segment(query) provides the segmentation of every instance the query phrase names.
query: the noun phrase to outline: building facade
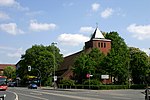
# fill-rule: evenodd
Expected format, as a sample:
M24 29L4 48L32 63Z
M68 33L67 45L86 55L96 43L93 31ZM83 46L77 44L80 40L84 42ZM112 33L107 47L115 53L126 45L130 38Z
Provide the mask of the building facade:
M106 40L102 33L99 29L100 28L96 28L90 40L86 42L85 43L85 49L73 54L66 57L64 57L64 60L57 72L57 75L59 80L64 79L71 79L73 76L72 67L76 58L83 52L89 53L93 48L98 48L100 51L106 55L107 55L107 54L111 49L111 40L107 39Z
M16 68L15 64L0 64L0 75L4 75L3 74L4 67L5 68L9 66L13 66L12 67Z

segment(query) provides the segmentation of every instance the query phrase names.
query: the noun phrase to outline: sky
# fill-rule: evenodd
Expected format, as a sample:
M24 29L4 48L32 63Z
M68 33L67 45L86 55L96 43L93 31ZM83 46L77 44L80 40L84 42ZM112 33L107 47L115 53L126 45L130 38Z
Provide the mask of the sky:
M41 45L48 46L53 42L57 43L57 47L59 48L61 53L65 56L72 54L79 51L83 49L84 43L89 40L91 35L94 31L97 26L101 31L106 32L110 32L114 31L118 33L124 40L128 46L139 48L145 52L149 55L150 51L149 49L150 37L150 14L149 12L150 8L149 3L150 5L150 0L0 0L0 64L15 64L21 59L21 55L24 54L26 50L30 48L34 45Z

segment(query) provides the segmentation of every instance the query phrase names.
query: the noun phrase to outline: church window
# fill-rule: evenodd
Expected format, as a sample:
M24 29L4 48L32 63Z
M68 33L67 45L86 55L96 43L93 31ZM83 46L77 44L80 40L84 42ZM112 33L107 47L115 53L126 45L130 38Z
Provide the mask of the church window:
M104 48L106 48L106 43L104 43Z
M103 43L101 43L101 48L103 48Z
M98 47L100 47L100 41L98 44Z

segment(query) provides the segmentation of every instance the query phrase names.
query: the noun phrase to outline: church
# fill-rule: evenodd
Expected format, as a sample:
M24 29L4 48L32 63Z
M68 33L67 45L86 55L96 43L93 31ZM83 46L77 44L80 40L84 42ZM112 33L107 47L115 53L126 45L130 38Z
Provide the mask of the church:
M107 54L111 49L111 40L107 39L106 40L102 33L99 29L98 27L97 27L92 35L91 39L89 41L85 42L85 49L78 52L65 57L64 56L64 60L58 69L58 72L57 70L56 74L58 78L58 80L67 79L71 79L73 76L72 67L74 64L75 59L83 52L89 53L93 48L97 48L103 53L106 55L107 55Z

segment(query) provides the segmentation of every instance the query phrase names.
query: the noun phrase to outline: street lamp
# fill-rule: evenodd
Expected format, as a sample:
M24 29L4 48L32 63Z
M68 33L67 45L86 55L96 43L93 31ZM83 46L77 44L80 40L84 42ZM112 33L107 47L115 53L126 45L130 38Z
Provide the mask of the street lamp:
M41 87L41 73L39 69L35 68L33 68L39 72L40 80L40 89Z
M55 75L55 61L56 63L55 58L55 47L54 47L57 43L54 42L52 43L53 47L53 52L54 64L53 62L54 68L54 78L53 76L54 80L54 90L55 88L55 82L57 79L57 77Z

